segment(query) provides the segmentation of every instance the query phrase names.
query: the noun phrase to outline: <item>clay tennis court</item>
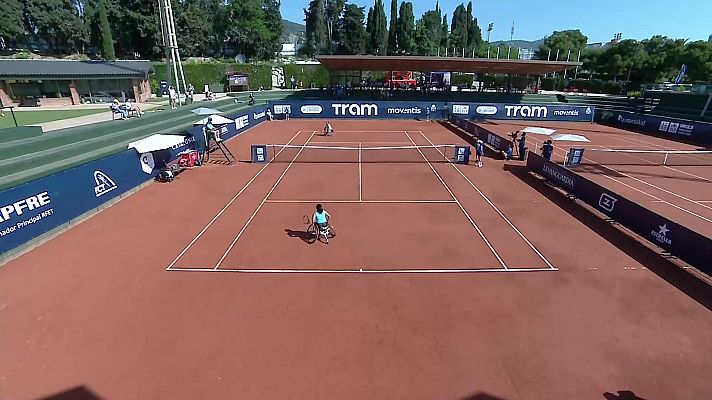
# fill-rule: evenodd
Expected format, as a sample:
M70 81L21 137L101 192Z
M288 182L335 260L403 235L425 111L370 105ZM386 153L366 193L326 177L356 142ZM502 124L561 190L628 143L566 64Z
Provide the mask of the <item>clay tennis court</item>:
M561 163L571 147L585 148L583 164L571 169L587 178L670 219L712 237L712 151L695 146L597 124L523 122L507 123L488 121L484 126L496 133L503 135L530 126L538 126L555 129L557 133L572 133L584 136L591 141L587 143L554 141L555 150L551 160ZM528 133L529 148L538 152L547 136ZM666 154L665 151L682 151L691 153ZM634 150L630 152L618 151L601 151L608 150Z
M627 389L644 399L706 399L711 391L710 288L657 254L576 205L559 200L544 183L520 171L523 165L486 158L484 168L447 163L427 146L461 144L460 138L438 123L410 121L336 121L334 137L319 136L324 121L293 120L264 123L228 143L239 160L249 160L251 144L289 144L276 163L224 165L218 162L180 174L172 184L153 184L0 268L2 372L0 397L11 399L44 399L74 390L102 399L226 399L230 398L393 399L598 399ZM317 200L332 214L337 236L328 243L306 244L304 216L311 214ZM369 148L426 146L406 155L374 155ZM328 162L328 152L343 151L356 156L345 162ZM311 148L307 146L348 148L344 150Z

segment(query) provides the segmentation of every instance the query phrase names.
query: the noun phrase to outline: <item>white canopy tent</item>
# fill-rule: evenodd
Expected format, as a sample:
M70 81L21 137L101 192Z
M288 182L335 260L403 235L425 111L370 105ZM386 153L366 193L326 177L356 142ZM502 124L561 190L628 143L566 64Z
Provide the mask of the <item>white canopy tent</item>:
M581 142L591 142L587 138L581 135L571 134L556 134L551 136L551 138L555 141L560 141Z
M206 115L212 115L219 114L222 112L221 111L205 107L200 107L190 111L196 114L201 116Z
M210 117L208 117L194 123L194 126L201 125L206 125L208 120L208 118L211 118L214 125L224 125L234 123L234 120L218 115L214 115Z
M160 134L155 134L145 138L128 144L129 149L133 148L140 153L147 153L160 150L168 149L185 141L186 137L182 135Z
M539 127L528 127L522 130L522 132L523 132L535 134L547 135L547 136L551 135L557 131L554 129L545 128Z

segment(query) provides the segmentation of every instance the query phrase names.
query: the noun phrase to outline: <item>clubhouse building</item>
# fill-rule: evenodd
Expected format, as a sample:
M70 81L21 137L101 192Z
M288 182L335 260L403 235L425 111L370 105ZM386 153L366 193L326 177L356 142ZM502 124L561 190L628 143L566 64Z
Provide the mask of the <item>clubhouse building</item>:
M40 106L66 106L90 103L110 103L115 97L121 100L130 99L136 102L143 102L150 98L151 92L149 77L153 70L151 61L87 61L0 59L0 101L3 106L35 107Z

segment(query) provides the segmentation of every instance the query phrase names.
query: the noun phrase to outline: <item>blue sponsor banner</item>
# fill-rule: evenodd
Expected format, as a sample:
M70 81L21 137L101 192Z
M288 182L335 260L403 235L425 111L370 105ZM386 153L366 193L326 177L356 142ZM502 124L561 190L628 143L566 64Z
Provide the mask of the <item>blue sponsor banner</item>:
M191 128L185 134L185 140L169 149L153 152L149 154L139 154L132 148L117 154L85 164L0 192L0 255L65 223L154 178L158 170L176 158L178 154L188 149L197 148L204 140L201 126ZM254 107L229 116L236 122L222 126L224 139L229 139L266 120L266 107Z
M153 178L154 172L147 173L143 171L139 155L135 150L131 149L115 155L95 161L0 192L0 255L91 210Z
M613 126L647 133L658 134L668 136L674 139L690 141L705 145L712 145L712 124L703 122L671 118L666 117L618 111L606 111L602 122Z
M447 109L445 103L439 102L375 101L371 102L359 101L328 101L317 100L313 101L270 101L269 106L276 118L280 118L289 111L290 117L301 118L319 118L324 119L345 118L358 119L362 118L379 119L425 119L429 118L436 119L442 118L446 115Z
M517 120L563 121L584 122L592 122L595 112L595 107L589 106L559 105L506 104L502 103L459 103L458 102L450 104L450 114L469 119Z
M653 244L706 273L712 275L712 263L710 263L709 251L712 247L712 239L670 220L591 181L561 166L546 160L538 154L530 153L527 159L527 168L532 171L544 177L555 185L564 189L569 193Z

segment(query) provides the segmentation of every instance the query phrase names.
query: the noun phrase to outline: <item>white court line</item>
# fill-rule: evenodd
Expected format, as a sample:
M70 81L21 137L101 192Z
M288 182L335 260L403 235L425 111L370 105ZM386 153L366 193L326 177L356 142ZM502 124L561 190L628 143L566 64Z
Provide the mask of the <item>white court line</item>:
M301 149L297 153L275 183L248 220L238 234L234 239L223 255L213 269L217 270L229 253L234 247L236 243L262 207L265 203L268 198L276 188L286 174L294 163L294 162L304 149L307 145L316 132L315 130L303 145Z
M663 167L664 168L686 175L702 180L709 182L712 182L710 179L691 173L684 171L662 164L660 164L646 160L640 157L632 155L634 154L621 152L620 154L639 160L645 162L650 165ZM616 150L611 148L608 146L600 146L606 148L610 150ZM675 179L674 177L670 179Z
M338 132L349 133L401 133L404 131L400 130L383 130L379 131L375 130L338 130L334 130Z
M505 270L509 269L508 268L497 252L474 221L442 178L436 170L431 163L419 148L417 148L418 151L427 163L433 172L448 192L464 214L468 219L479 234L490 250L494 255ZM411 142L416 146L415 142L411 138L407 131L404 132Z
M288 204L292 203L296 204L307 203L321 203L325 204L334 203L359 203L390 204L447 204L456 203L456 200L284 200L270 199L265 202L268 203L279 203Z
M603 167L611 171L619 174L651 187L663 192L667 193L671 195L700 206L708 209L712 210L712 207L700 203L683 196L676 193L657 186L646 181L637 178L631 175L625 173L619 170L617 170L606 165L601 163L598 163L585 157L583 158L587 160Z
M212 225L233 203L252 183L267 167L273 161L270 160L242 187L238 193L234 195L231 199L214 217L198 234L178 255L168 266L165 270L170 270L177 262ZM289 144L303 131L299 131L286 143Z
M495 205L462 171L454 164L450 164L468 183L472 188L478 192L478 193L505 221L525 242L546 264L551 269L556 269L548 260L528 239ZM420 134L430 143L434 145L432 141L423 133Z
M497 268L475 269L366 269L362 268L356 269L254 269L232 269L222 268L217 270L204 268L200 269L196 268L174 268L170 271L187 272L211 272L259 274L445 274L468 273L515 273L538 272L544 272L559 271L555 268L511 268L507 269Z
M363 200L362 199L362 165L361 161L362 157L361 142L359 142L358 160L359 178L359 201Z
M712 203L712 200L695 200L696 202L705 203ZM657 203L667 203L667 201L661 200L653 200L650 202Z
M694 212L661 199L654 195L632 186L612 177L602 173L594 173L597 175L606 178L652 198L668 204L675 208L706 221L710 221L711 220ZM702 203L691 200L684 197L655 186L639 179L633 177L622 172L602 164L595 163L613 172L627 177L653 187L659 190L684 199L705 208L712 209L712 207L706 205ZM564 153L564 157L565 159L566 150L558 146L553 146L557 149ZM538 144L540 140L533 138ZM587 160L591 162L596 162L584 157Z
M310 144L356 144L363 143L365 142L349 141L311 141ZM404 141L367 141L368 144L373 143L380 144L384 143L393 144L410 144L410 142Z

